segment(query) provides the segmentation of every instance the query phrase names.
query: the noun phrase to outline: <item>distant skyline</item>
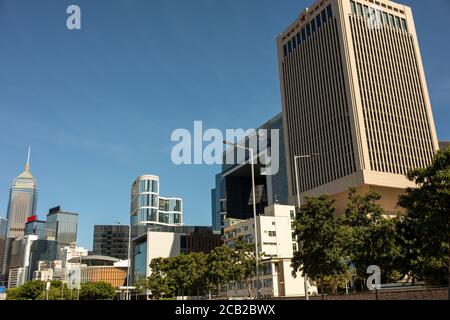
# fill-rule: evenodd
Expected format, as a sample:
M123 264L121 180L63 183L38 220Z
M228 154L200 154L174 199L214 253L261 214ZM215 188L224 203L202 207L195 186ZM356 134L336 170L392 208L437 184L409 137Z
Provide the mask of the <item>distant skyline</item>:
M131 183L140 175L151 174L161 176L161 194L184 198L184 223L190 225L211 225L210 192L214 185L214 175L220 171L219 167L202 165L176 166L171 162L171 132L178 128L192 129L194 120L202 120L207 128L255 128L281 111L281 102L275 37L314 1L287 0L283 1L267 0L197 0L193 1L167 0L104 1L100 0L44 0L38 1L2 0L0 7L0 217L6 216L9 193L13 179L21 173L27 160L28 145L32 145L31 172L36 179L39 193L37 211L40 219L44 219L49 208L59 205L66 211L79 213L78 244L92 250L93 224L129 223ZM412 6L439 140L450 140L449 112L450 80L448 17L450 13L450 2L446 0L423 1L406 0L397 2ZM76 3L82 9L82 31L67 31L65 22L67 6Z

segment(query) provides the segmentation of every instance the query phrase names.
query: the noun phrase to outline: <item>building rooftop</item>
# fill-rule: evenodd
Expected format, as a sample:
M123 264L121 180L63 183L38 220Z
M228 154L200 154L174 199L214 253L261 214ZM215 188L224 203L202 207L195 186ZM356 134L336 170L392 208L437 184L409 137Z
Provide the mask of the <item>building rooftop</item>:
M96 255L92 255L90 256L78 257L70 259L68 262L71 263L79 263L81 259L81 263L90 266L112 266L116 263L120 261L121 260L113 257Z

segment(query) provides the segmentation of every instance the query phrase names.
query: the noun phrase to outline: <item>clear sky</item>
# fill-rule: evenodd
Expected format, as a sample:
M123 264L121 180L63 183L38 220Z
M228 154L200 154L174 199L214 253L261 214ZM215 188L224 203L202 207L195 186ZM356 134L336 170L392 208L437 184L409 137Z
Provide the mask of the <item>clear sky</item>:
M79 213L79 244L91 249L93 224L129 223L130 185L139 174L155 174L161 177L161 195L182 197L184 201L184 219L187 224L211 225L210 190L214 185L214 175L220 169L215 166L174 166L170 160L171 132L177 128L193 128L193 120L202 120L207 128L254 128L281 111L275 37L312 1L294 0L44 0L0 0L0 216L6 216L9 189L13 178L23 171L28 145L32 145L31 170L39 184L38 214L42 219L51 206L61 205L65 210ZM449 139L450 66L448 56L450 49L448 18L450 14L450 0L402 0L413 8L439 139ZM82 31L68 31L66 27L66 8L71 4L78 4L82 11Z

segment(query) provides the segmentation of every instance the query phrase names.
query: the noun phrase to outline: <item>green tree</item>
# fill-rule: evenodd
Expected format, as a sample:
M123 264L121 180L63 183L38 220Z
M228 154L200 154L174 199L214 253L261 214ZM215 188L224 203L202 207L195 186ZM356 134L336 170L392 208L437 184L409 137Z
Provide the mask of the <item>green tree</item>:
M6 292L6 300L22 300L21 297L21 295L20 288L8 288Z
M7 289L7 300L37 300L42 299L44 290L46 286L46 283L41 281L30 281L17 288Z
M109 283L103 282L91 282L89 283L85 283L81 284L80 295L80 300L112 300L115 296L115 290L113 286Z
M425 280L429 284L441 285L449 282L450 272L450 250L450 242L450 148L438 152L433 159L432 164L425 168L412 170L407 174L408 179L416 184L416 188L408 188L405 195L400 196L399 205L407 210L398 225L401 236L400 240L402 248L402 272L414 278Z
M299 240L299 250L295 252L292 260L293 276L296 276L297 271L301 271L303 276L307 274L311 280L320 284L322 297L323 297L325 281L332 277L339 277L346 273L348 269L344 259L344 252L341 246L339 227L336 219L334 215L335 210L334 205L334 201L327 195L322 195L318 197L310 197L306 199L306 205L300 212L295 222L295 233Z
M208 289L211 290L219 295L221 285L225 285L234 280L236 276L234 272L234 263L232 258L234 254L234 250L225 246L220 246L211 251L207 258L207 264L208 268L207 277L207 281Z
M400 255L400 249L397 241L396 228L397 217L387 217L385 211L378 202L381 198L380 194L376 192L370 191L362 195L358 194L354 188L351 188L348 196L349 202L345 211L345 215L340 218L342 246L348 258L353 262L356 268L357 275L362 279L366 279L366 271L368 266L373 265L379 266L382 272L382 281L385 282L395 281L400 277L396 267L397 260Z
M208 271L207 258L207 254L201 252L196 253L190 253L187 257L189 262L186 268L189 278L189 286L188 291L190 295L194 294L197 296L203 295L207 293L207 275Z
M234 252L230 258L232 259L231 264L232 271L231 276L229 280L244 284L248 291L248 295L252 297L252 288L251 284L253 279L256 275L256 266L255 249L255 245L244 240L241 235L235 242L232 248ZM261 252L258 257L259 259L259 263L258 267L260 273L262 269L262 258L263 254Z
M170 270L170 258L156 258L151 261L150 265L151 271L151 275L147 279L147 289L150 290L152 298L161 299L165 297L172 297L176 293L177 287L174 279L171 278L168 274L168 270Z

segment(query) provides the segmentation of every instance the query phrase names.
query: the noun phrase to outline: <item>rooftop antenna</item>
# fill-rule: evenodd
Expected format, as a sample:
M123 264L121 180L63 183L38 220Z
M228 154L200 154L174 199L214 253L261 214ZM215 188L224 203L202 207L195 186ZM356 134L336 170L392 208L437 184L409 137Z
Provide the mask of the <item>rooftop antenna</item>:
M30 158L31 150L31 146L29 146L28 151L27 162L25 168L26 171L29 171L30 169Z

